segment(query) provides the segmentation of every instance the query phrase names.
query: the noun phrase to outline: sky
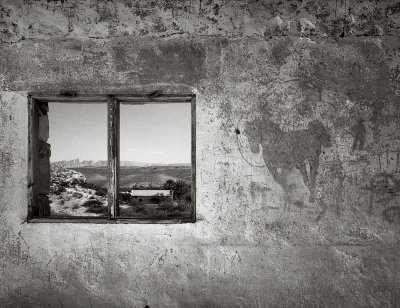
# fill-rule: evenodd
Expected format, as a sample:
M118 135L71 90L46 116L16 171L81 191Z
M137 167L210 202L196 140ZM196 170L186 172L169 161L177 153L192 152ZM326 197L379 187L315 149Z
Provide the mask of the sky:
M183 103L157 104L136 105L120 104L120 160L150 163L190 163L191 157L191 108L189 103ZM51 146L51 161L70 160L77 158L81 160L107 160L107 107L105 103L92 104L76 103L49 103L49 124L50 136L48 142Z

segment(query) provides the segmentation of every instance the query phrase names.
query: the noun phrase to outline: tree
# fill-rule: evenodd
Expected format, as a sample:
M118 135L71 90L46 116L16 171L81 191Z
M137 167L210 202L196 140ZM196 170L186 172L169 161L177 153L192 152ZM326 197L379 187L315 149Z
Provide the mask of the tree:
M177 180L175 183L173 190L174 194L178 199L179 200L181 200L181 197L185 195L190 189L190 186L185 182L181 180Z
M168 199L165 195L161 194L158 194L154 195L151 199L151 201L157 204L166 202Z
M180 201L182 197L189 193L190 193L191 186L184 181L180 180L175 181L170 179L165 182L163 186L164 189L168 189L173 192L174 198L176 198Z
M174 181L171 179L167 180L163 185L163 188L166 189L173 190L175 185L175 181Z

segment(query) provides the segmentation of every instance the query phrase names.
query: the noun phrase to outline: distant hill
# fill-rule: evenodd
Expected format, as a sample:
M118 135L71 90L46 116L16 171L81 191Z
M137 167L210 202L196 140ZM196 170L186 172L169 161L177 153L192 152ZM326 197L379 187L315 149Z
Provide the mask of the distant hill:
M108 164L107 160L101 160L97 161L89 160L80 161L78 157L77 159L69 160L64 160L55 162L51 162L52 164L56 164L61 166L65 168L70 168L86 166L94 166L98 167L107 166Z
M175 181L179 179L189 183L191 182L192 169L190 165L185 166L183 165L176 166L172 165L166 165L162 166L148 166L144 167L138 166L121 166L120 171L120 184L121 188L131 188L132 186L139 187L161 187L166 181L170 179ZM86 178L87 182L106 188L108 184L108 166L102 166L98 167L94 166L87 166L83 167L69 167L72 169L83 174Z
M79 160L81 159L78 158L71 160L65 160L54 162L51 163L53 164L57 164L65 168L88 167L104 167L108 166L108 164L107 160L98 160L100 161L86 160L81 161ZM178 166L189 166L192 164L188 163L175 163L171 164L155 163L150 163L130 161L120 161L120 166L125 167L136 167L159 166L169 166L173 167Z

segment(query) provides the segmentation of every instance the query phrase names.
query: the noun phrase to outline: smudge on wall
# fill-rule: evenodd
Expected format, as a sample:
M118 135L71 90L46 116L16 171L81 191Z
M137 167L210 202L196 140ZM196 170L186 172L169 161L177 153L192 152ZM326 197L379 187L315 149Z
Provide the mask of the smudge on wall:
M178 307L292 306L395 307L399 301L398 253L400 157L399 102L399 7L391 1L215 1L36 1L11 0L0 3L0 69L0 241L0 306L103 307ZM79 93L150 92L160 88L164 93L197 93L197 208L199 221L194 224L162 225L23 224L27 210L27 91L56 92L67 90ZM255 130L249 129L249 123L257 123ZM44 146L44 156L50 154Z

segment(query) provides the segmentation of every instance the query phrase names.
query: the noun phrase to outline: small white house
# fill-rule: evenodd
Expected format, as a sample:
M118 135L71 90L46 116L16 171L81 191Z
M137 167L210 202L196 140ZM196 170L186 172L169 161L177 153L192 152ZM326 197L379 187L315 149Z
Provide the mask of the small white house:
M131 190L130 194L131 198L132 199L136 199L141 203L152 203L152 199L156 196L162 196L166 197L171 201L173 201L173 193L169 190Z

